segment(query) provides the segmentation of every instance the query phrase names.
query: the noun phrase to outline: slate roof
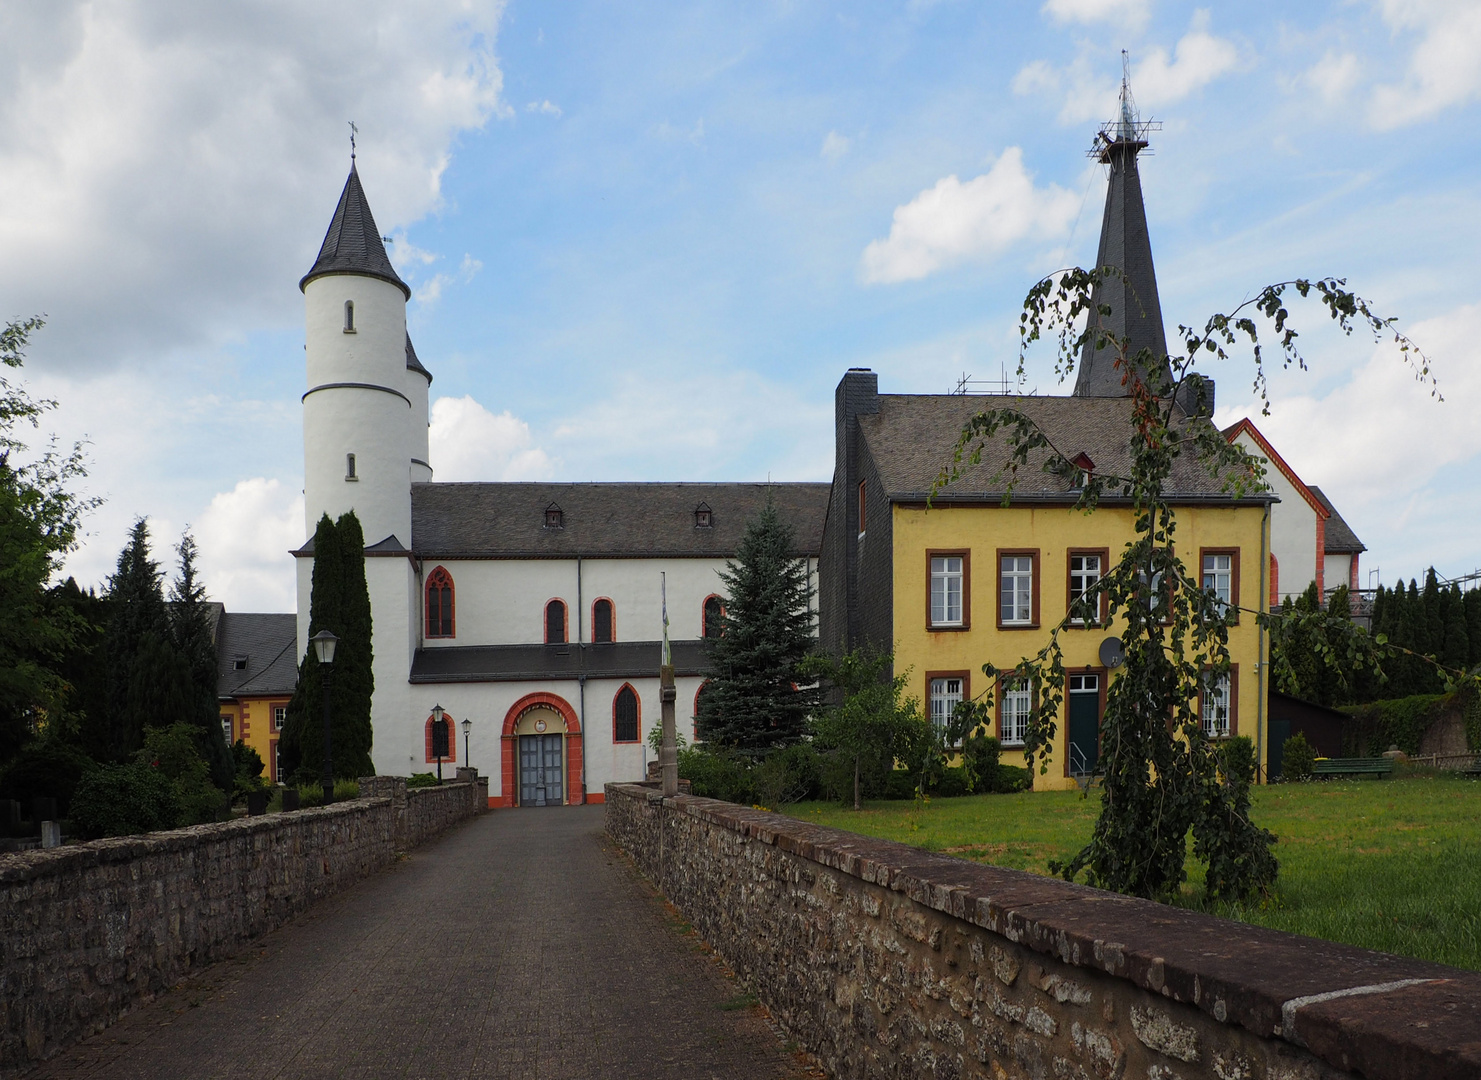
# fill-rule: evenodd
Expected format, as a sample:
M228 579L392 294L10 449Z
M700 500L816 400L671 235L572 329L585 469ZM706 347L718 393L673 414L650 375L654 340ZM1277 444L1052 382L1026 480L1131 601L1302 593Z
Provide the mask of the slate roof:
M422 557L540 558L599 557L731 557L736 553L748 521L762 510L769 492L783 519L794 527L797 555L818 555L830 487L829 483L622 483L428 483L412 485L412 548ZM563 528L546 528L544 511L553 504L562 511ZM711 511L711 528L695 528L694 511L703 502Z
M416 371L427 379L429 386L433 379L431 373L422 365L417 356L408 333L406 340L406 366L408 370Z
M353 164L318 256L312 268L300 281L301 290L312 280L326 275L350 273L379 278L398 286L410 300L411 291L396 272L389 259L360 182L357 170Z
M1132 399L1123 397L952 395L879 395L879 412L858 417L859 428L891 500L898 502L924 501L941 467L949 462L957 439L965 423L977 413L993 407L1013 406L1035 419L1054 445L1069 458L1085 452L1099 473L1121 475L1130 473ZM995 476L1007 458L1007 446L1001 434L983 452L983 464L972 468L935 498L941 502L999 500L1007 484ZM1014 501L1073 502L1078 496L1070 479L1043 471L1048 451L1039 451L1019 471ZM1178 457L1165 492L1176 501L1234 501L1207 469L1189 454ZM1275 501L1269 492L1247 495L1245 502Z
M1355 534L1320 488L1314 485L1308 485L1309 489L1317 498L1330 515L1325 525L1325 553L1360 553L1367 550L1365 546Z
M589 678L629 679L658 676L661 651L660 641L556 646L543 644L421 648L414 654L410 683L490 682L560 679L575 679L583 673ZM700 640L670 641L676 675L699 675L708 670L704 642Z
M295 614L225 612L220 617L217 635L219 698L292 695L297 683L297 623ZM245 657L246 669L235 669L235 660Z
M1096 268L1110 266L1121 270L1125 277L1098 281L1092 292L1092 305L1108 305L1111 313L1103 318L1105 328L1129 340L1128 357L1145 347L1166 366L1167 347L1137 162L1138 152L1147 144L1122 133L1103 149L1099 160L1109 165L1109 177ZM1094 351L1094 341L1087 341L1081 353L1074 395L1118 397L1127 394L1120 372L1114 367L1115 351L1109 348Z

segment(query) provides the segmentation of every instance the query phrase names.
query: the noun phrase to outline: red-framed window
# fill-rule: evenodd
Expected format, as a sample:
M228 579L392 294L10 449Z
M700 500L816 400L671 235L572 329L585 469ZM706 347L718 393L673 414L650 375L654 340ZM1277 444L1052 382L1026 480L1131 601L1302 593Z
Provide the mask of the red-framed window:
M693 736L695 741L703 741L701 714L701 704L711 687L710 680L705 680L696 690L694 701Z
M568 627L567 607L564 601L560 599L552 599L547 604L545 610L545 644L564 644L568 642Z
M438 565L428 577L426 587L426 638L450 638L455 636L454 586L452 577L444 567Z
M609 598L602 597L595 600L592 606L591 622L593 643L615 643L615 611L613 601Z
M706 639L717 639L722 635L723 627L724 603L720 596L713 594L705 599L702 610L702 637Z
M457 725L452 714L445 714L443 722L446 727L447 744L446 751L441 758L443 764L456 763ZM426 763L434 763L438 761L436 741L434 730L435 721L433 715L428 715L425 724L425 741Z
M624 683L615 696L613 702L613 743L635 743L640 741L641 730L640 711L640 699L630 683Z

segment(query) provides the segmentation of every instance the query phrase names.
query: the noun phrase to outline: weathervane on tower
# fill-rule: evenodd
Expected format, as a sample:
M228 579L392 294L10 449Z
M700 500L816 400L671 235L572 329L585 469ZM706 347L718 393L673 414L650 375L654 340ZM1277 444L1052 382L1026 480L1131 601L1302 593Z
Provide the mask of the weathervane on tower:
M357 126L354 121L349 121L351 152L352 164L356 158L356 137L358 130Z

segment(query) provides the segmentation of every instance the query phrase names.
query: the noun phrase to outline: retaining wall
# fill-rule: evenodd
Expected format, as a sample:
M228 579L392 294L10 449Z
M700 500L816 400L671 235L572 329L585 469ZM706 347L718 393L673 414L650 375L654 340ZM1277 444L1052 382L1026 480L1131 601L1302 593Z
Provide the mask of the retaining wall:
M360 783L375 795L326 807L0 856L0 1076L11 1076L111 1023L131 1007L172 986L192 970L231 955L244 944L275 928L318 900L388 865L398 852L487 807L476 783L460 783L407 795L404 779L368 778Z
M1280 933L1020 872L985 866L713 800L681 795L667 800L639 786L608 784L605 805L606 829L751 988L789 1034L819 1058L834 1077L1030 1078L1034 1080L1191 1080L1197 1076L1225 1080L1474 1080L1481 1075L1481 974Z

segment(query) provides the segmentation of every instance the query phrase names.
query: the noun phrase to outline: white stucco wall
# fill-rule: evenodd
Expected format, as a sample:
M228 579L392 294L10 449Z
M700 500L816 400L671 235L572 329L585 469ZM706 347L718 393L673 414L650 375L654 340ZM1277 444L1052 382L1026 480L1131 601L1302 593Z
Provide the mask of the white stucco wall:
M1278 563L1280 602L1299 596L1316 579L1317 561L1317 513L1305 497L1281 470L1267 458L1259 444L1246 432L1241 432L1235 442L1253 456L1260 458L1267 465L1266 481L1281 501L1271 507L1271 549Z

